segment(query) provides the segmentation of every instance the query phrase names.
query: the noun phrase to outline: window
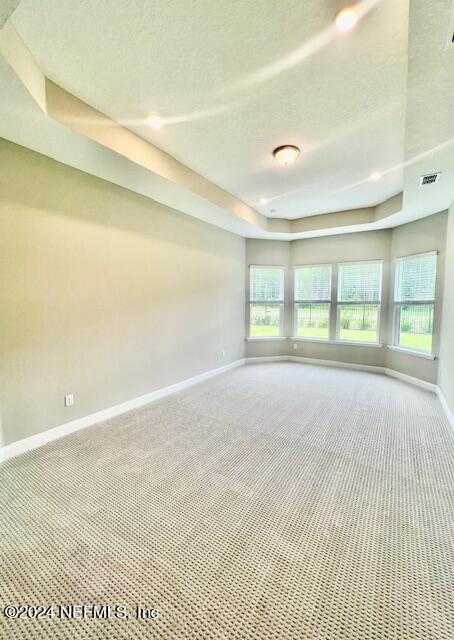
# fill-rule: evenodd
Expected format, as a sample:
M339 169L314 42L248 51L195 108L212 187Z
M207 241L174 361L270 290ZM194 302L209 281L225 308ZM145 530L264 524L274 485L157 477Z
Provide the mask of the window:
M378 341L382 283L382 261L377 261L339 264L338 291L337 336L339 340L358 342L377 343Z
M432 353L434 308L437 258L437 252L423 254L400 258L396 261L394 305L394 344L410 350Z
M284 298L284 267L260 266L250 266L249 297L249 337L254 338L267 337L280 337L282 334L282 322Z
M328 340L329 336L331 291L331 279L332 269L331 265L312 265L295 268L295 287L294 291L295 309L295 337Z

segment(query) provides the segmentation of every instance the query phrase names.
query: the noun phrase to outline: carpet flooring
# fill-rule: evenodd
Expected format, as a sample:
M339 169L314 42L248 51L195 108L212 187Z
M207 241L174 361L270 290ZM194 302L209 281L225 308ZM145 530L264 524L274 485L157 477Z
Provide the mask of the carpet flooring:
M454 434L435 395L397 380L372 373L290 363L271 363L244 366L154 403L82 431L4 463L0 469L1 504L0 525L1 576L0 638L20 640L101 639L226 640L453 640L454 634ZM130 618L98 619L89 609L85 619L61 619L61 605L105 605L125 607ZM4 606L10 604L53 606L44 619L6 619ZM157 618L136 620L136 605L158 610ZM82 615L78 607L70 615Z

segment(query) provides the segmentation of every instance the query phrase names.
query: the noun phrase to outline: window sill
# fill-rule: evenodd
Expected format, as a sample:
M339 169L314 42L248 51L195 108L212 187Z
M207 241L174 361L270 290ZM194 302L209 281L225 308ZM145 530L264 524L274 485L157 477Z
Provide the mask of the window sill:
M394 351L426 359L431 360L435 360L436 356L432 354L427 353L420 351L413 350L398 346L394 345L388 345L388 349Z
M326 344L330 344L350 346L357 346L371 348L382 348L383 344L379 343L375 343L356 341L334 340L327 340L312 338L296 337L288 338L291 340L311 343Z
M267 337L265 336L263 337L248 337L247 336L246 341L256 342L254 341L284 341L289 339L285 337L276 337L271 336Z

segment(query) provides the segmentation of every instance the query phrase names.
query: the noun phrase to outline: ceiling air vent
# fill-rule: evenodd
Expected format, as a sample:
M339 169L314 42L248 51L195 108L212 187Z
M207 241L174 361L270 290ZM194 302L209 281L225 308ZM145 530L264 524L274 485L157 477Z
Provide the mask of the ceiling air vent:
M433 184L439 181L441 175L440 171L439 173L430 174L421 176L420 181L420 186L424 186L426 185Z

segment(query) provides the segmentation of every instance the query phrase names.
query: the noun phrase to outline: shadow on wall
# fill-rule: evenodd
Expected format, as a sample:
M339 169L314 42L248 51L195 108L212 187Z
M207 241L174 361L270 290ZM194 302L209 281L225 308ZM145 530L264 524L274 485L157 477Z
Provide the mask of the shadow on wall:
M187 249L200 247L200 238L195 239L194 231L204 234L203 243L204 251L218 257L224 255L229 256L228 248L225 243L219 243L219 233L224 233L225 237L238 238L238 236L197 219L122 187L63 164L30 150L0 139L0 153L4 158L0 180L3 202L9 202L16 207L20 203L59 216L76 218L86 223L115 228L142 236L155 236L158 232L160 241L183 246ZM168 222L161 219L162 213L169 217ZM19 164L23 169L23 173L16 172ZM52 182L52 192L45 187ZM156 220L157 213L161 218Z

